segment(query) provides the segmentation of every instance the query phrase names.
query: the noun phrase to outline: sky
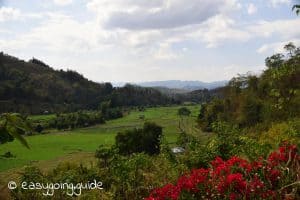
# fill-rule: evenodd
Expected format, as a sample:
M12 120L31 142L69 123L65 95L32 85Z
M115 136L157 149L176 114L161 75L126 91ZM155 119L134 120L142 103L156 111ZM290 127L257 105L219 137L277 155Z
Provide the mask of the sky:
M265 68L264 61L267 56L283 51L283 46L291 41L300 46L300 17L291 11L294 0L128 0L0 0L0 51L25 60L29 60L34 57L43 61L55 69L71 69L79 72L89 79L98 82L137 82L165 80L196 80L208 82L223 80L228 80L237 75L249 72L259 73Z

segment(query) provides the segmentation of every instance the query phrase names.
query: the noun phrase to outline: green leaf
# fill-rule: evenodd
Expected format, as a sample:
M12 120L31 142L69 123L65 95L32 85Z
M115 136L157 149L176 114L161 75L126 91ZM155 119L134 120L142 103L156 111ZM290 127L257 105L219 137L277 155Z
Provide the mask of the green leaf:
M27 148L30 149L30 148L27 142L22 135L23 134L26 132L22 129L17 127L7 126L7 130L10 135L11 135L16 139L23 145Z
M9 113L5 113L1 115L0 116L0 125L2 128L2 130L16 139L21 142L22 145L29 149L29 145L28 144L22 135L29 131L30 131L30 127L28 123L25 119L23 119L21 115L16 113L11 114Z

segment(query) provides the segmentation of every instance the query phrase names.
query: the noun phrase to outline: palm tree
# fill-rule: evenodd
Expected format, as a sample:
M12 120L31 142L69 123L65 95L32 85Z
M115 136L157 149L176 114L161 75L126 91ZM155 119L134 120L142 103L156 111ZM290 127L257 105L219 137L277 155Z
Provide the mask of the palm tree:
M0 115L0 139L2 138L2 141L0 140L0 144L1 144L5 143L11 140L4 136L8 136L13 139L14 138L21 142L22 145L29 149L30 148L26 140L25 139L22 135L31 130L29 125L20 114L14 113L4 113Z

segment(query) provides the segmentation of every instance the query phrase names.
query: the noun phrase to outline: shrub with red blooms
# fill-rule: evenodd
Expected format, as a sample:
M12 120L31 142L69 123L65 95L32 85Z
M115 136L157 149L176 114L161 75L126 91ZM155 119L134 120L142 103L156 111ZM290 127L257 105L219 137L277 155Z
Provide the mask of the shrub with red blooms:
M256 161L251 163L245 160L235 156L226 161L225 161L218 157L213 161L211 163L211 167L207 169L200 168L192 170L190 173L180 177L175 185L171 184L167 184L161 188L154 189L146 200L168 200L191 199L229 199L231 200L240 199L295 199L299 198L300 155L299 154L296 145L291 145L284 143L279 149L279 151L272 152L267 159L260 158Z

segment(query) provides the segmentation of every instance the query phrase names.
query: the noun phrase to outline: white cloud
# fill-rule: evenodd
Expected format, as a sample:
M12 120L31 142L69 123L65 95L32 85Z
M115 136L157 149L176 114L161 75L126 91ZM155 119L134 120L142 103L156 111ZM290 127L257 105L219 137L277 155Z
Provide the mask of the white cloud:
M207 44L205 45L210 48L213 47L219 46L221 44L226 41L246 41L251 38L250 34L246 31L241 29L241 28L236 27L236 22L232 19L228 17L222 15L218 15L216 16L211 18L204 23L200 26L199 27L196 32L194 32L190 35L195 39L197 39Z
M280 38L287 39L295 38L300 37L300 29L297 27L300 27L300 20L296 18L297 19L274 20L276 21L261 21L255 24L251 25L247 28L249 32L251 32L254 38L255 36L264 37L279 36Z
M274 7L276 7L280 5L281 4L288 4L292 1L290 0L270 0L271 5Z
M161 43L163 44L160 44L158 49L155 53L154 51L154 57L155 59L164 60L172 60L177 58L179 56L175 54L171 49L170 44L166 43Z
M104 43L105 39L105 35L101 35L101 33L95 28L93 24L89 23L84 23L82 24L72 19L71 17L59 14L47 13L48 19L43 22L40 26L34 28L29 32L22 35L18 35L14 40L2 41L2 45L9 49L17 49L28 48L37 45L42 49L47 49L55 52L66 51L74 52L87 50L91 48L96 47L100 38Z
M261 54L265 54L270 52L275 53L283 53L285 52L284 47L284 46L290 42L293 42L296 46L300 46L300 40L298 39L291 39L286 41L280 42L276 42L268 44L266 44L262 45L258 50L257 48L257 52Z
M0 7L0 22L10 21L11 20L15 20L19 19L20 15L20 11L21 10L10 7Z
M155 0L151 1L147 0L141 0L137 1L131 0L91 0L87 5L88 8L96 13L100 22L106 27L111 28L119 28L132 30L151 29L166 29L180 27L195 24L200 24L211 17L224 12L229 12L240 7L236 0L190 0L188 3L184 0Z
M129 80L138 77L142 79L153 79L148 77L152 72L160 79L166 79L167 74L172 78L196 79L198 71L201 77L208 76L207 80L215 80L219 77L214 77L217 72L222 80L225 76L229 78L238 72L243 72L243 69L229 63L222 63L217 67L207 70L210 66L204 64L207 68L184 70L178 65L190 67L191 63L198 66L201 60L197 60L196 64L188 58L195 56L195 49L203 50L201 44L211 48L220 46L227 43L232 44L236 42L241 43L258 39L274 41L274 44L266 44L262 43L257 52L262 53L269 53L270 49L275 49L279 46L283 46L283 42L277 43L275 41L294 41L290 39L300 38L300 20L296 19L272 20L274 21L245 22L235 19L233 11L242 7L236 0L200 0L183 1L179 0L89 0L87 6L88 10L95 14L93 19L87 21L77 20L76 15L68 16L57 13L22 13L18 12L17 17L10 17L10 19L38 18L42 19L37 25L25 33L12 34L8 37L0 38L0 49L10 52L23 52L31 57L37 55L26 51L34 49L35 53L40 51L44 53L44 58L54 57L59 68L63 59L68 57L72 61L65 62L71 67L81 66L88 67L83 70L96 80L102 79L97 77L105 70L105 74L112 79L124 79L123 75L131 71L136 74L125 76ZM253 14L255 9L248 4L247 12ZM125 16L119 21L114 21L116 16L121 16L120 13ZM207 8L221 2L222 3L214 8ZM137 15L135 21L130 15ZM194 12L194 8L203 12ZM169 64L173 66L161 69ZM255 69L247 65L246 69ZM179 69L172 69L176 64ZM221 66L228 66L223 69L219 70ZM3 32L1 27L1 34L10 35ZM219 61L211 61L213 65ZM206 51L215 51L213 48ZM254 62L250 64L255 66Z
M192 24L180 27L164 29L146 29L141 30L119 29L106 29L99 25L99 18L84 23L77 21L72 17L54 13L43 13L44 21L38 26L34 28L28 33L19 35L14 39L2 41L1 46L14 49L28 47L35 45L41 46L41 48L45 48L54 52L83 52L97 49L112 48L123 49L127 54L136 55L140 57L151 57L155 59L163 59L168 60L178 58L178 56L171 47L173 44L188 41L201 42L210 48L219 46L226 42L245 42L257 38L267 38L275 36L279 38L279 40L286 41L293 38L300 38L300 29L295 27L300 27L300 21L297 19L291 19L271 21L262 21L246 25L241 25L236 21L224 14L219 14L209 18L200 24L194 25ZM155 7L156 3L161 1L144 1L143 5L141 2L134 5L141 7ZM32 16L28 13L27 15L33 17L41 17L39 14ZM129 2L134 0L123 0ZM117 9L113 7L108 9Z
M247 7L247 11L249 15L255 14L257 12L257 8L254 4L250 3Z
M182 49L183 52L187 52L189 49L185 47L183 48Z
M61 6L65 6L71 4L73 0L54 0L54 3L57 5Z

